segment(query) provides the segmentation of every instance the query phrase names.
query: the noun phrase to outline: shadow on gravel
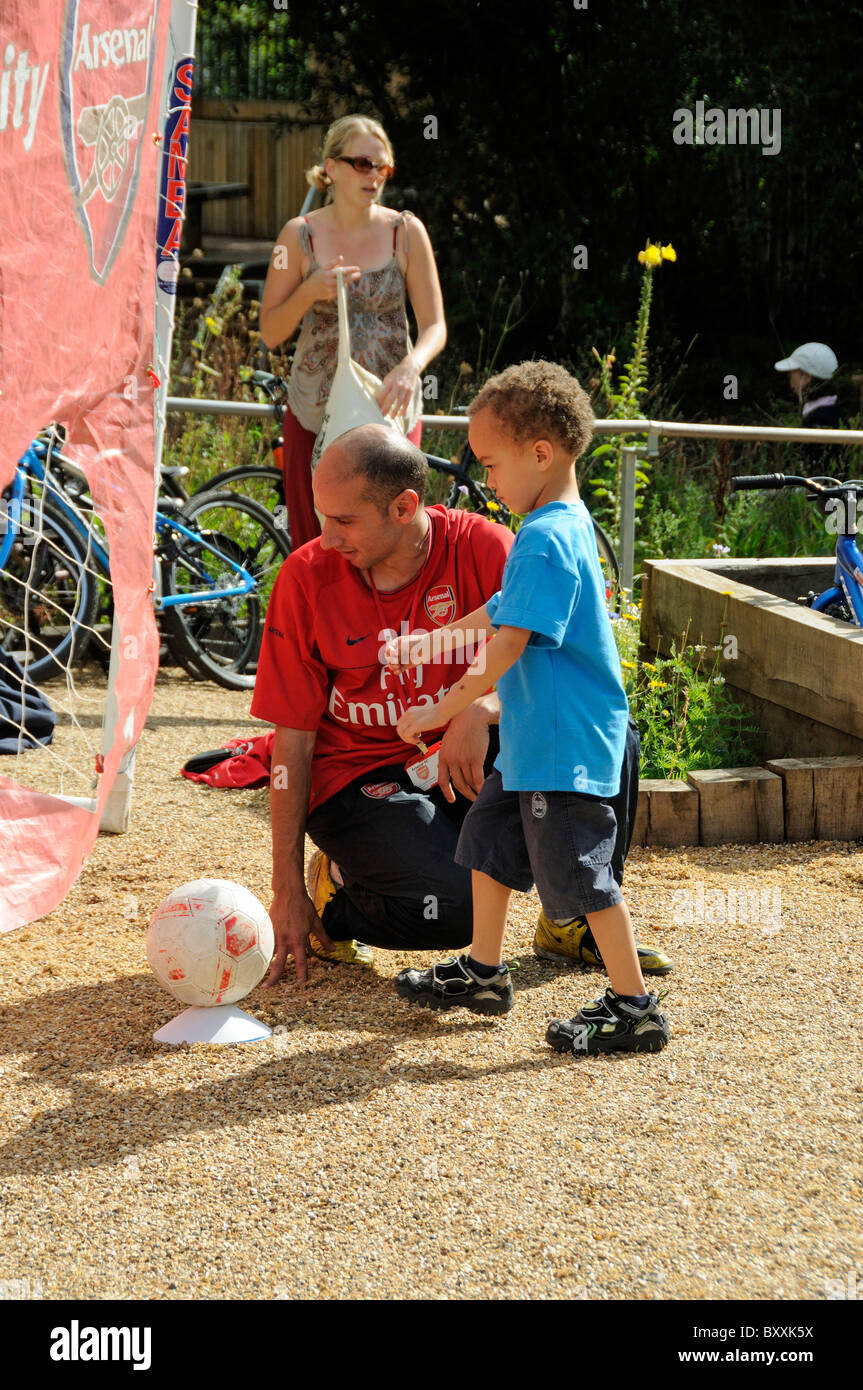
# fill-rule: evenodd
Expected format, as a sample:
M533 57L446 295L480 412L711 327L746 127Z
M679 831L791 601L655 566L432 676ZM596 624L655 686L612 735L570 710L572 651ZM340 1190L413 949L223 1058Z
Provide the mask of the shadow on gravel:
M537 1041L535 1054L480 1067L433 1058L426 1062L399 1057L398 1044L428 1037L430 1044L454 1033L474 1034L501 1027L502 1021L415 1009L393 995L391 980L365 973L346 988L314 980L304 989L291 982L280 985L274 995L258 989L243 1003L277 1031L270 1040L236 1049L244 1067L240 1075L179 1087L162 1095L148 1082L147 1071L155 1059L188 1063L191 1050L154 1044L151 1034L177 1011L151 977L141 974L97 985L47 992L3 1011L2 1050L6 1055L30 1054L29 1071L16 1082L24 1088L44 1082L69 1088L68 1104L40 1113L27 1127L0 1147L0 1174L64 1171L103 1165L184 1134L218 1130L276 1114L307 1114L328 1105L352 1103L399 1084L422 1086L483 1079L573 1065ZM556 973L556 967L537 961L532 969L517 972L518 990L544 983ZM123 1090L102 1088L92 1073L125 1068L129 1071L129 1086ZM363 1036L331 1047L306 1047L305 1037L354 1031ZM197 1049L202 1072L214 1054ZM245 1066L252 1055L261 1059L253 1069ZM219 1062L232 1050L219 1048Z

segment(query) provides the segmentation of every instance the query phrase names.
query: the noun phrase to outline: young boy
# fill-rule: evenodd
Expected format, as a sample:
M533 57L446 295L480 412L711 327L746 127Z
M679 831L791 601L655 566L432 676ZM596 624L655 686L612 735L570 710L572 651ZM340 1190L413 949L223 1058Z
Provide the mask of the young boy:
M488 640L462 679L438 703L406 709L397 726L406 742L419 742L424 730L439 728L494 684L501 700L500 755L463 823L455 860L472 869L474 924L470 953L428 970L405 970L395 980L400 996L439 1010L461 1005L481 1014L503 1014L513 1006L513 989L501 954L510 892L537 887L546 921L562 926L585 915L612 984L603 998L581 1008L572 1020L552 1020L545 1035L552 1048L565 1052L658 1051L671 1032L654 993L646 992L628 910L610 867L617 823L609 800L618 790L628 715L619 661L604 601L604 586L589 515L579 495L574 464L592 437L593 415L586 393L561 366L541 360L510 367L487 382L470 407L470 443L496 494L523 520L504 568L501 590L481 609L431 636L436 647ZM392 641L386 656L391 665L410 666L428 660L429 636L417 634Z

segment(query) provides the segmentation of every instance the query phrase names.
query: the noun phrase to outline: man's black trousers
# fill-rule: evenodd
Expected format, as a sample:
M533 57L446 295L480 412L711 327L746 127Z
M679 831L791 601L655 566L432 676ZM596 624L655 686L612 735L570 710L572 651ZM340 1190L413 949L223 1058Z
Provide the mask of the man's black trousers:
M374 946L396 950L459 950L470 943L472 932L471 872L453 861L459 830L472 802L458 793L454 804L447 802L438 787L427 793L413 787L402 764L393 764L361 775L311 813L306 826L310 837L338 866L345 885L326 907L322 921L332 940L358 939ZM611 866L618 884L622 881L624 860L630 845L638 797L639 738L636 726L630 719L619 792L611 801L619 827ZM488 776L499 750L497 727L492 726L485 771Z

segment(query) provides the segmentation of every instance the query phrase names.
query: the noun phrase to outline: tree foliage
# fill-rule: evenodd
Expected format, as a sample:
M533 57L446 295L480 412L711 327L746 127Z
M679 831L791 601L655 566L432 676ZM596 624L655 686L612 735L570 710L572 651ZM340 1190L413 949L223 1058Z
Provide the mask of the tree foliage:
M272 5L210 3L199 11L202 33L221 20L284 29L292 43L282 79L288 96L305 73L308 114L325 122L350 109L376 114L393 138L399 170L387 199L413 208L430 229L440 265L454 357L473 359L477 334L502 279L514 296L522 276L521 322L507 342L505 356L553 355L585 367L593 343L625 345L637 298L637 251L647 240L672 241L680 256L675 273L658 285L653 319L659 360L679 364L687 349L687 413L738 411L776 386L773 360L807 338L830 341L845 365L863 361L859 308L863 254L859 229L863 184L863 124L859 77L863 55L863 5L787 0L782 6L727 0L720 6L694 5L686 0L591 0L583 10L564 0L529 5L520 0L436 0L435 5L407 7L353 0L317 0L277 12ZM702 99L708 107L777 109L781 119L781 150L765 156L758 145L675 145L673 113ZM723 401L722 382L729 372L741 382L738 407ZM574 248L586 247L587 268L573 269ZM429 138L429 116L436 117L436 138Z

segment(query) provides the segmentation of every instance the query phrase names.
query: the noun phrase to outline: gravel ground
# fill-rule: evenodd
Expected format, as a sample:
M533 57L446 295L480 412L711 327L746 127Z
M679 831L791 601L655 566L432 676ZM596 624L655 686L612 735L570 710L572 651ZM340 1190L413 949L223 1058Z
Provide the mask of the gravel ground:
M163 671L139 753L131 833L102 838L65 903L41 922L3 937L0 1117L0 1280L24 1280L45 1298L822 1299L861 1267L860 1062L860 845L819 844L632 851L625 885L641 941L661 944L676 960L665 1006L675 1032L658 1056L589 1059L558 1057L542 1041L548 1017L569 1014L605 987L602 974L540 962L530 949L538 903L532 894L513 898L506 952L519 962L516 1008L504 1021L412 1010L394 996L390 980L405 965L435 957L377 953L373 972L314 963L304 989L291 978L245 1004L278 1031L267 1042L224 1049L154 1045L151 1034L179 1010L146 968L143 939L149 914L172 887L204 874L241 880L268 904L269 834L266 791L222 792L185 782L178 770L188 756L260 726L248 717L248 695L224 692ZM717 921L727 888L780 889L761 924ZM681 892L691 892L694 921L682 921Z

